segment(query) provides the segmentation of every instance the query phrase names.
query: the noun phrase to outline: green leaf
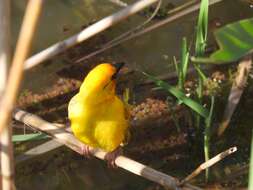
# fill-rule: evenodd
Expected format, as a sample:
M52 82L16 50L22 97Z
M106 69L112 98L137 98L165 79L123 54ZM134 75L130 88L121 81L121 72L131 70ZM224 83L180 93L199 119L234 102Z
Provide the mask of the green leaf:
M215 102L215 98L213 95L211 98L211 105L210 109L209 116L207 117L205 122L206 122L204 138L204 147L205 161L208 161L209 160L210 144L210 131L213 115L214 108ZM207 168L206 171L206 178L208 181L209 177L209 168Z
M230 24L229 24L219 29L214 33L215 37L216 40L219 46L219 50L218 50L209 56L211 57L196 57L192 58L192 61L202 63L208 63L219 64L233 62L238 60L244 56L250 53L252 53L253 49L253 18L243 20Z
M189 54L190 56L189 52L187 48L187 40L184 36L182 44L182 53L181 51L182 55L182 73L183 81L185 81L187 73L189 61Z
M177 75L179 76L179 72L180 72L178 67L178 63L175 56L173 56L173 64L174 64Z
M14 142L18 142L29 141L40 140L48 138L49 137L45 134L41 133L35 133L33 134L16 135L13 135L12 137L12 141Z
M188 97L180 90L175 87L172 86L161 80L155 78L155 77L144 72L142 73L150 79L150 80L154 81L156 85L166 90L176 97L177 99L181 101L186 105L203 117L206 118L209 116L209 113L207 109L202 106L202 105Z
M206 43L208 30L208 12L209 0L201 0L200 10L199 12L197 28L197 33L195 47L195 52L197 56L201 56L205 50Z

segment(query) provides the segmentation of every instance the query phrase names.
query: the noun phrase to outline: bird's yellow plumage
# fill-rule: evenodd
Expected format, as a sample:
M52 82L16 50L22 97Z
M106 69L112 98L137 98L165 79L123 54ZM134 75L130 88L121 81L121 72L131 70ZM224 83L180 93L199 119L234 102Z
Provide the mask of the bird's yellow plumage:
M115 76L118 71L117 67L116 67L111 64L104 63L97 66L92 70L88 74L81 85L79 93L74 96L71 100L69 104L68 109L69 118L71 122L71 127L75 136L81 141L86 144L93 147L100 148L106 151L110 152L116 149L125 138L126 131L128 127L128 122L125 116L125 111L123 102L115 95Z

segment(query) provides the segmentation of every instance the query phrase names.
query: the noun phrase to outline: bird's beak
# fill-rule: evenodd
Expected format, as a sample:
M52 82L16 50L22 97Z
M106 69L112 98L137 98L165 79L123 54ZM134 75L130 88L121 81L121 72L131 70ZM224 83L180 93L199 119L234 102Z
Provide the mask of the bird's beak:
M125 64L124 62L119 62L121 63L115 63L111 64L114 68L115 66L116 71L113 76L112 78L115 79L116 78L118 74L121 69Z

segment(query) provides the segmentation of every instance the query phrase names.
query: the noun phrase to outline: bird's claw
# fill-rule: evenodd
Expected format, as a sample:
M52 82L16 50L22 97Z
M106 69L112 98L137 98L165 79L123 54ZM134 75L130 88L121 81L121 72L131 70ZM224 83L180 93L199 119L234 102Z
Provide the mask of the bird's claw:
M90 157L92 156L90 147L88 145L84 145L81 147L81 151L82 155L88 158L92 158Z
M117 157L123 154L123 152L121 148L119 148L121 147L117 148L113 151L112 152L108 152L105 157L105 160L107 160L108 167L113 168L115 168L113 169L117 168L116 162L115 161Z

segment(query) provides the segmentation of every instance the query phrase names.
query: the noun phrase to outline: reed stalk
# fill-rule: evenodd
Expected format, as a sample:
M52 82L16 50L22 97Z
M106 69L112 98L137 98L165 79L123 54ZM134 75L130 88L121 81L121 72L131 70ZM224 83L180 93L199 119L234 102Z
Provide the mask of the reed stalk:
M6 87L7 75L7 71L8 65L10 62L10 43L11 45L10 38L10 1L8 0L4 0L0 1L0 101ZM0 185L1 189L6 190L13 190L14 181L13 152L13 146L11 138L12 134L12 127L7 127L9 128L4 128L4 129L0 135L0 146L1 152L0 156L1 174L1 181Z
M120 0L107 0L114 4L121 7L126 7L128 4Z
M30 0L28 3L25 14L21 29L17 43L16 48L11 66L7 84L6 89L2 97L0 104L0 113L1 117L0 124L0 134L8 125L10 120L11 114L16 102L17 96L23 76L23 71L25 59L27 58L31 45L34 34L41 10L43 2L43 0Z
M240 60L238 65L237 67L237 71L236 76L233 82L225 109L222 120L221 124L219 125L218 132L218 136L221 136L227 128L228 127L232 117L239 103L246 86L247 86L247 84L248 78L252 68L252 60L251 56L245 56L244 58Z

